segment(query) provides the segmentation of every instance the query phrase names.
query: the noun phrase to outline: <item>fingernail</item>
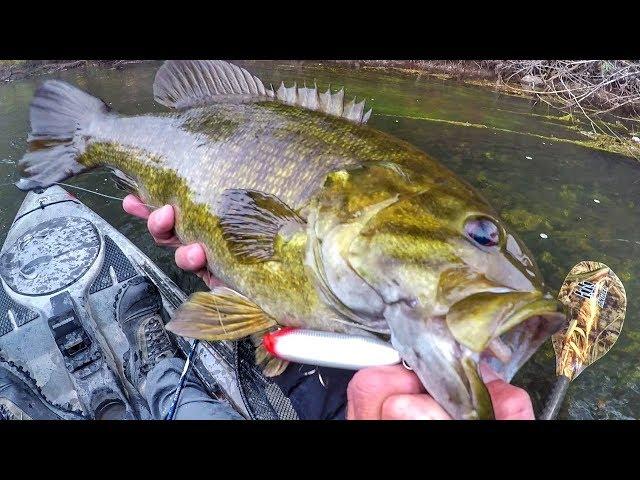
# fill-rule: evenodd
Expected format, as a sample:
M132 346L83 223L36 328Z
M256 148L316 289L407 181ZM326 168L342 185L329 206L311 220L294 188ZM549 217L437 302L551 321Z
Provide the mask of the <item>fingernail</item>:
M430 420L434 420L434 417L430 415L426 414L420 414L415 416L415 420L426 421Z
M481 361L480 367L480 371L484 382L487 383L497 380L506 381L486 363Z
M169 211L173 211L172 210L173 207L169 205L165 205L158 209L158 212L163 212L163 214L169 214Z
M193 266L197 265L199 263L200 259L198 249L199 251L199 247L194 245L192 245L187 248L186 257L188 262Z

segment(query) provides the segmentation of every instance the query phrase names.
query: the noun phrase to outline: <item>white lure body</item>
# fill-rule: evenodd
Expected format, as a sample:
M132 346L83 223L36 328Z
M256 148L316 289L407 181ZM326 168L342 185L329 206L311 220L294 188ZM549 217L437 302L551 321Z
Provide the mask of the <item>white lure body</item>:
M342 369L357 370L368 367L399 364L402 360L399 354L389 343L376 338L287 327L265 335L263 339L263 343L267 351L275 357L292 362Z

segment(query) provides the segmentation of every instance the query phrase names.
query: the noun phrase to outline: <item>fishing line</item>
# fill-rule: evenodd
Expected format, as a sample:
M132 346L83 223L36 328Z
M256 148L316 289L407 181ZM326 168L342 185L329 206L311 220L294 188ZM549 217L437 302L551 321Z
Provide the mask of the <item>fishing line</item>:
M90 193L107 198L121 201L125 198L121 198L104 194L87 189L80 187L63 183L55 182L53 183L57 185L84 191ZM15 186L15 182L4 183L0 184L0 187L9 186ZM157 208L150 205L144 205L152 207Z
M54 184L57 185L75 189L94 194L95 195L107 198L121 201L125 199L121 198L104 194L97 192L84 188L67 184L55 182Z
M197 348L199 344L199 340L195 340L192 346L189 354L186 360L185 365L181 374L180 379L175 391L173 400L169 409L163 420L173 420L178 403L179 398L181 393L183 389L192 364L193 358L195 355Z
M57 182L53 183L57 185L75 189L90 193L99 196L120 201L124 201L124 198L112 196L101 193L88 189L68 184ZM151 208L159 208L150 204L141 203L144 205Z

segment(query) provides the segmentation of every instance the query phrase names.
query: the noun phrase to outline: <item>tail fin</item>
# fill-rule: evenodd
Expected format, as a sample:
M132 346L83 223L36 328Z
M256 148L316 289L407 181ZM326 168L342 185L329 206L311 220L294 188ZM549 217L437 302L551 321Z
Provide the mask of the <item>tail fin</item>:
M84 140L89 135L88 128L95 117L107 114L111 110L103 101L84 92L64 82L53 80L46 82L38 88L30 105L30 119L32 131L28 138L29 150L19 162L18 167L22 177L16 184L21 190L29 190L39 187L46 187L80 173L86 169L76 159L84 152Z

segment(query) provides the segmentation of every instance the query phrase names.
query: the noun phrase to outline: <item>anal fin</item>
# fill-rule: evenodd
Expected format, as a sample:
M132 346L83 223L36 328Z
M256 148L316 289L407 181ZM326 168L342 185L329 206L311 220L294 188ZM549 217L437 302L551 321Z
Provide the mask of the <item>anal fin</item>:
M270 354L262 343L263 333L260 337L259 343L256 347L255 354L255 361L258 366L262 368L262 371L265 377L274 377L279 375L284 372L288 365L289 361L277 358Z
M263 374L267 377L272 377L282 374L290 362L286 360L280 359L274 356L268 352L263 343L264 336L268 333L275 330L275 328L269 330L269 332L264 332L252 335L251 338L253 344L255 348L255 364L262 368Z

